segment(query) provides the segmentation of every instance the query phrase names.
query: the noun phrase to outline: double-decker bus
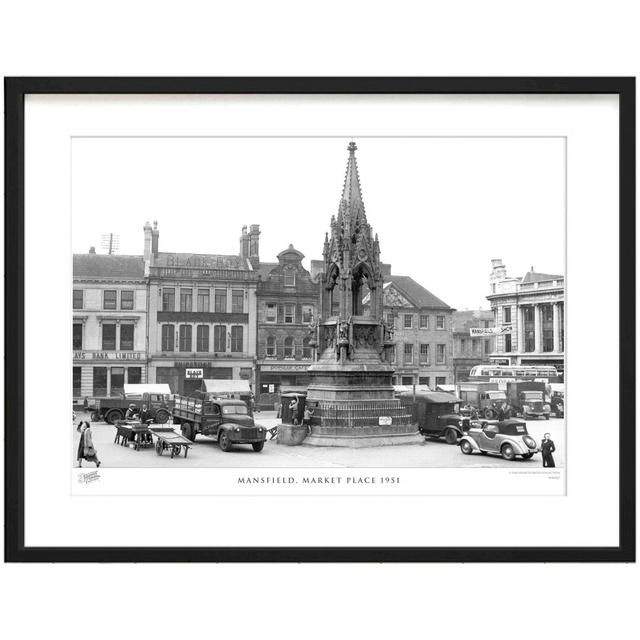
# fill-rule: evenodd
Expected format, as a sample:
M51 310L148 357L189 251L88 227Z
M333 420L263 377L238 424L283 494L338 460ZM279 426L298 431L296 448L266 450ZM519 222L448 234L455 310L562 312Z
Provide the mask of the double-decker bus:
M555 366L551 365L501 365L487 364L485 365L477 365L472 368L469 374L469 381L508 382L522 380L528 380L548 383L557 382L563 382L562 377Z

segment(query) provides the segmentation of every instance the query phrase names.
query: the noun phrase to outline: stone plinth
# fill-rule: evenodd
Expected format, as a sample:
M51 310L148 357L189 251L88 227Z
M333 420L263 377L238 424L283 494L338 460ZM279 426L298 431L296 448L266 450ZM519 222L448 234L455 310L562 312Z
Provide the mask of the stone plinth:
M282 424L278 426L277 439L277 444L291 446L300 445L306 438L308 433L308 429L307 425L298 425Z

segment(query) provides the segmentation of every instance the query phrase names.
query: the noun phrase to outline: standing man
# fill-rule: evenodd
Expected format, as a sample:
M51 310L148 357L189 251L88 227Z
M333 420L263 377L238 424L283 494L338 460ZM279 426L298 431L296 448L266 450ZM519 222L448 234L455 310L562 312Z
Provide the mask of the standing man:
M554 443L550 438L550 434L545 432L544 437L541 443L541 451L542 455L543 467L555 467L554 459L552 454L556 451Z

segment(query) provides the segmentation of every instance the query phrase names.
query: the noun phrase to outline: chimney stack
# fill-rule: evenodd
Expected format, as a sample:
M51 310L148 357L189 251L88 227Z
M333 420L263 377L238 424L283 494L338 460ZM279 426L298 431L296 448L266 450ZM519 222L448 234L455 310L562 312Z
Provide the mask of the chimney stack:
M157 219L153 224L152 235L151 252L154 257L158 256L159 233Z
M96 254L95 246L91 246L89 250L89 254Z
M503 264L502 259L492 259L491 261L492 271L490 277L490 282L497 282L505 280L507 276L506 273L506 266Z

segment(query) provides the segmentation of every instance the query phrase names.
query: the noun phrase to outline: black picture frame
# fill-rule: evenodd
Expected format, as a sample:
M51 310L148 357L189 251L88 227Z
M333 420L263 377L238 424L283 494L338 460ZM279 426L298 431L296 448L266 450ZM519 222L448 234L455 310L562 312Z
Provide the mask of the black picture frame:
M635 550L635 272L635 78L625 77L300 77L26 77L5 79L5 517L5 561L12 562L635 562ZM24 488L24 408L25 404L24 369L25 322L23 269L25 254L24 209L25 95L33 94L231 94L616 94L619 99L620 326L620 415L633 417L620 423L619 472L619 545L615 547L326 547L238 547L170 547L26 547L24 536L25 495Z

